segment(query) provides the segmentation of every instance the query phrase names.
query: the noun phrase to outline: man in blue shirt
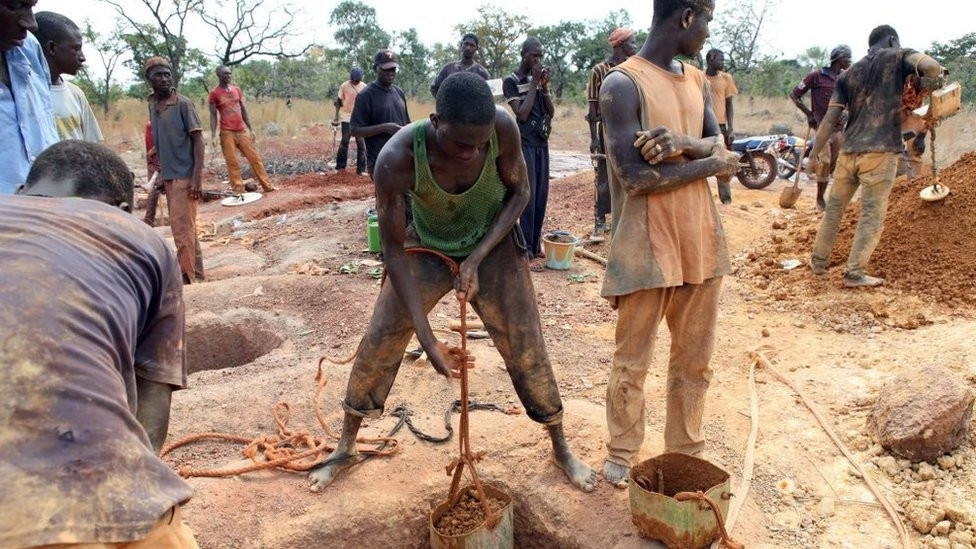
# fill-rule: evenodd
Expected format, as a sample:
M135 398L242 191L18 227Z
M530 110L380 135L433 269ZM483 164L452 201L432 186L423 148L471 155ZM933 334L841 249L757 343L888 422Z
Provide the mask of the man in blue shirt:
M59 140L55 125L50 93L50 74L40 45L31 32L37 28L33 13L34 2L0 0L0 162L4 167L0 172L0 194L12 194L18 186L24 183L33 160L46 148Z

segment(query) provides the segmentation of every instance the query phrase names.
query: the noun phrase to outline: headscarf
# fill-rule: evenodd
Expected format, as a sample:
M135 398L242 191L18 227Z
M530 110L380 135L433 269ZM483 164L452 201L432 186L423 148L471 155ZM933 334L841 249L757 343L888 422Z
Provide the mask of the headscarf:
M154 56L146 60L144 67L144 76L148 77L149 71L153 68L157 66L164 66L171 69L169 61L162 57L158 56Z
M611 47L617 47L621 45L634 35L634 31L630 28L622 27L614 30L609 37L609 43Z

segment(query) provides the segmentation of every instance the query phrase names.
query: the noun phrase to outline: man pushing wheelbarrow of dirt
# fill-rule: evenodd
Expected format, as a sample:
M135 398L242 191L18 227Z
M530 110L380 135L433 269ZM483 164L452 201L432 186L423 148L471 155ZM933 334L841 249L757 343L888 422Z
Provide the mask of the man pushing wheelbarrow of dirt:
M552 441L555 462L577 488L591 492L597 479L593 471L570 451L562 429L562 403L545 347L523 239L516 223L529 198L527 173L521 150L518 128L513 116L495 106L490 88L483 79L471 73L458 73L446 78L437 93L435 113L398 131L381 151L374 174L382 244L390 283L381 289L365 336L354 361L343 405L345 411L340 442L323 465L310 473L313 492L325 488L344 470L357 462L356 437L363 419L380 417L411 335L416 334L437 373L446 376L468 357L449 356L446 348L436 340L426 315L452 288L477 311L503 359L528 417L546 426ZM413 224L407 228L404 194L413 197ZM455 274L441 255L460 266Z

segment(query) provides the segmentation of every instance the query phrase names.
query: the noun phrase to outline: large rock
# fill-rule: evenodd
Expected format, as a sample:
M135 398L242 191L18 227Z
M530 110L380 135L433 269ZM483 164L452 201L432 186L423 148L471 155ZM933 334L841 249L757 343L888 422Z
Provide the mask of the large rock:
M868 428L878 439L881 445L896 455L910 460L935 462L938 457L954 449L966 436L973 411L974 395L961 379L944 368L929 366L899 377L884 386L868 418Z

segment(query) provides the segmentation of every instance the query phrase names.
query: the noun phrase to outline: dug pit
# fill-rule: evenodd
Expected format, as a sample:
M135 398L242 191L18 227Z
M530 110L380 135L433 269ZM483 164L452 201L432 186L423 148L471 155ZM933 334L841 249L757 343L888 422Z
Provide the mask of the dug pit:
M189 373L230 368L248 364L276 349L283 343L284 339L264 312L251 309L234 309L218 315L211 312L201 312L187 318L186 334L187 364Z

